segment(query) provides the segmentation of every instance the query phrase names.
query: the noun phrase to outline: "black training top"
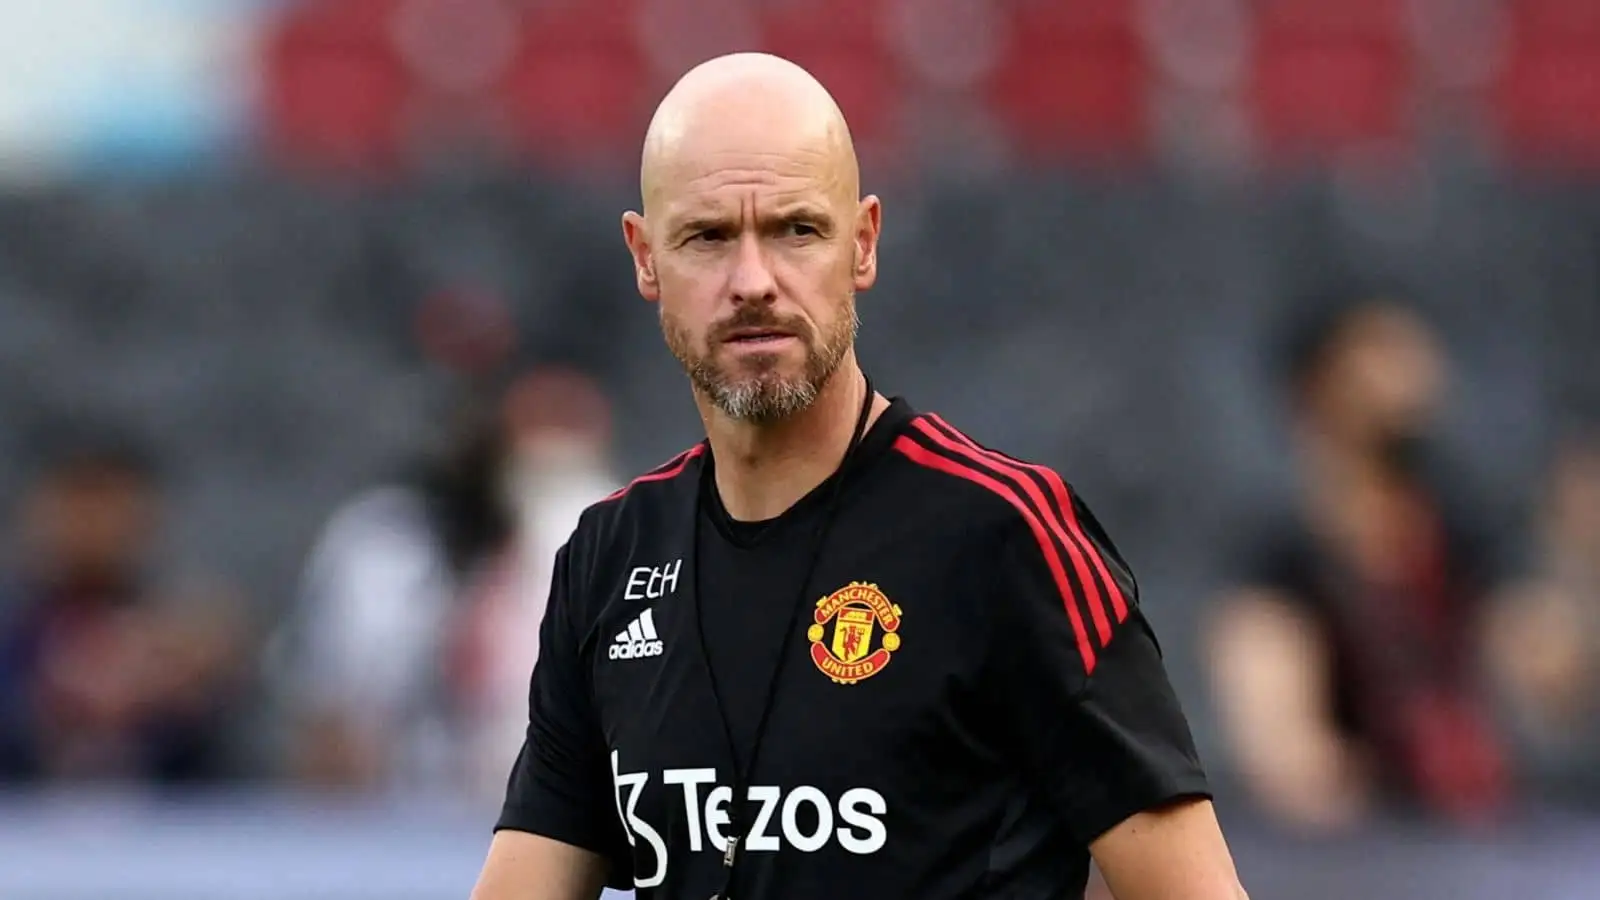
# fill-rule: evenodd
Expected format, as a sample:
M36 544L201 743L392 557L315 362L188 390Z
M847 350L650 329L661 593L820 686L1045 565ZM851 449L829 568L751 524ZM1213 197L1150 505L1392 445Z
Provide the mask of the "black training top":
M530 724L497 827L538 833L607 856L614 887L637 887L641 899L703 900L722 889L733 785L743 785L743 848L731 897L1057 900L1081 896L1088 873L1087 844L1132 814L1181 797L1208 795L1205 776L1137 598L1133 575L1089 510L1056 473L980 446L934 415L918 415L898 399L876 422L842 472L779 517L763 524L731 521L711 486L712 454L703 442L588 510L559 554L530 696ZM770 682L782 663L758 760L746 773ZM815 560L820 519L834 517Z

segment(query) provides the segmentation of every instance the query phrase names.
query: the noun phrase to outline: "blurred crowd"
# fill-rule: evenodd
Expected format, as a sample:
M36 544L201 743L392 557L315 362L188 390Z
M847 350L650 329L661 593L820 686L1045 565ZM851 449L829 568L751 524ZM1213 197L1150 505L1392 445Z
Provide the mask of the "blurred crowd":
M266 335L261 356L279 367L238 370L253 394L333 392L337 372L355 372L334 332L404 316L372 299L425 294L404 354L372 349L371 373L407 368L449 370L444 413L393 469L373 467L318 498L288 598L174 537L185 532L173 497L189 473L162 452L196 434L174 428L121 429L61 398L60 409L7 461L5 552L0 556L0 782L43 788L264 782L357 792L428 788L494 802L523 735L530 670L554 551L586 508L625 481L640 433L673 417L656 399L678 386L638 393L624 422L615 382L665 368L635 361L652 326L613 318L627 290L620 244L608 262L621 277L598 283L557 255L580 257L572 217L611 218L615 210L550 201L537 222L508 214L500 231L440 225L453 202L485 210L545 202L490 187L441 203L439 220L379 192L356 235L317 233L319 219L269 190L252 198L284 228L234 269L208 269L187 238L168 248L112 191L84 222L0 253L0 349L45 347L30 359L101 360L59 335L105 324L156 280L127 247L164 252L205 301L169 319L195 323L113 342L157 358L185 327ZM398 163L471 151L475 165L631 163L641 117L669 74L732 46L765 46L795 55L835 89L877 161L923 151L943 164L1141 159L1285 149L1288 158L1403 144L1441 121L1493 124L1486 143L1581 167L1600 163L1600 6L1590 0L333 0L272 5L256 41L265 146L285 166L392 172ZM1435 307L1414 303L1404 287L1356 278L1274 303L1272 333L1250 336L1264 360L1254 385L1219 387L1272 428L1290 474L1288 491L1253 495L1243 514L1184 518L1179 542L1211 556L1219 590L1158 600L1153 619L1176 656L1193 655L1204 677L1196 721L1216 723L1210 762L1228 799L1286 828L1317 835L1355 829L1377 816L1489 828L1530 808L1564 805L1600 812L1600 412L1580 400L1527 409L1527 432L1555 430L1530 496L1512 505L1442 425L1445 410L1495 401L1464 371ZM943 195L947 208L899 218L891 200L886 265L904 272L892 314L864 304L868 340L959 344L995 367L974 380L979 406L1010 418L1013 434L1057 434L1048 423L1136 406L1119 383L1172 385L1148 374L1166 332L1204 331L1197 343L1220 355L1247 342L1207 330L1236 321L1196 294L1243 291L1223 274L1246 269L1216 234L1162 230L1189 194L1096 206L1092 178L1065 186L1060 210L1038 197ZM1172 486L1141 469L1142 447L1057 448L1042 458L1091 492ZM252 229L248 214L197 204L170 232L217 240ZM1381 205L1387 182L1365 185L1366 212L1349 213L1413 253L1404 213ZM307 304L303 320L240 301L240 314L210 295L309 295L315 281L334 313ZM915 404L943 361L902 346L899 384ZM993 295L970 297L907 248L979 261L962 269ZM518 319L533 318L567 352L512 353ZM1183 419L1180 400L1155 415L1197 443L1229 424ZM1136 281L1144 298L1083 296L1117 284L1118 259L1149 281ZM227 472L272 467L273 445L252 446ZM1106 341L1072 344L1068 337L1085 318L1109 323ZM1196 587L1135 553L1134 567L1173 589ZM1569 278L1574 310L1596 308L1594 283ZM1600 334L1541 335L1586 350ZM358 265L315 255L318 236ZM396 234L436 255L406 260ZM183 371L169 397L211 375ZM1048 382L1076 372L1076 394ZM64 313L53 298L91 298ZM525 317L500 305L542 303Z
M111 439L84 438L45 460L15 511L12 551L0 592L0 777L68 783L113 778L191 781L237 774L228 764L229 727L243 697L243 679L250 675L235 607L227 591L201 581L188 581L156 564L154 552L164 510L161 472L144 453Z
M615 490L609 401L589 376L553 366L487 381L464 398L416 463L329 505L291 607L280 621L253 621L233 584L163 554L165 471L147 451L112 434L74 433L49 446L14 506L0 597L0 778L14 783L175 785L266 778L344 790L439 789L491 800L499 794L525 725L526 693L552 556L585 507ZM1560 441L1529 522L1495 516L1437 438L1433 420L1451 383L1451 360L1431 327L1398 297L1356 289L1300 303L1271 358L1298 488L1280 507L1258 506L1249 521L1227 524L1229 589L1206 606L1200 643L1224 737L1219 771L1236 776L1241 799L1282 826L1315 833L1350 829L1379 814L1474 826L1495 823L1531 803L1600 807L1600 450L1595 432L1576 427ZM259 747L263 714L274 718L272 753Z
M1493 514L1478 485L1455 468L1432 428L1450 379L1448 359L1434 334L1414 313L1380 296L1353 295L1331 305L1312 301L1298 313L1306 318L1285 343L1278 374L1299 488L1283 509L1260 509L1259 521L1238 527L1232 587L1209 614L1206 655L1234 763L1253 799L1276 820L1312 830L1348 828L1379 809L1467 824L1491 822L1523 797L1595 803L1600 729L1600 448L1588 434L1574 433L1560 446L1531 532L1522 521Z
M176 786L271 778L327 787L380 790L402 784L495 797L501 790L525 728L528 679L547 591L548 565L584 508L620 486L609 470L610 410L595 384L579 372L550 368L520 374L478 400L467 399L416 462L333 505L305 565L298 596L277 621L261 621L228 580L163 555L164 484L160 465L143 449L113 435L75 435L40 460L14 511L7 565L0 583L0 780L15 784Z

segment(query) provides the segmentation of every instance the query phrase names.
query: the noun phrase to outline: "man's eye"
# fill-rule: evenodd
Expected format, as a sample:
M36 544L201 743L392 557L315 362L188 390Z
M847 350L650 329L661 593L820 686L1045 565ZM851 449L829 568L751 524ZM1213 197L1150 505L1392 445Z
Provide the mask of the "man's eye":
M715 243L724 240L724 232L714 229L708 229L697 232L691 236L690 242L698 242Z
M818 235L820 232L816 227L810 224L802 222L794 222L789 224L790 233L794 236L801 237L809 237Z

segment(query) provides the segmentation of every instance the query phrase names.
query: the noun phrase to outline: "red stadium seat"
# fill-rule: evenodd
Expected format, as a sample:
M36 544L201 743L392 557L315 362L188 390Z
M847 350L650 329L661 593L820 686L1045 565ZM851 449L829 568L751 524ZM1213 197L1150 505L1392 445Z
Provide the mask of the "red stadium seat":
M266 35L263 45L264 86L262 115L268 154L289 165L348 170L381 171L393 165L398 157L402 123L410 89L409 78L388 37L388 27L398 0L330 0L298 5Z
M510 131L517 147L538 162L566 167L609 167L636 154L635 142L642 132L650 78L647 62L634 39L635 4L629 0L542 0L531 8L525 21L523 43L503 87L505 105L510 117Z
M757 13L748 0L640 0L640 16L635 25L635 34L654 67L657 80L655 91L660 95L682 74L699 63L726 53L759 49L760 30Z
M312 40L326 44L360 44L385 43L396 12L405 0L301 0L286 5L277 30L305 40Z
M1376 145L1391 148L1411 138L1410 103L1414 74L1402 0L1267 0L1260 8L1251 77L1251 97L1256 133L1268 162L1322 161L1346 151Z
M1407 0L1340 0L1334 3L1323 0L1257 0L1256 7L1259 25L1265 31L1323 37L1332 39L1361 37L1376 40L1402 39L1407 25Z
M1516 0L1508 6L1513 29L1519 38L1534 42L1564 38L1593 41L1600 38L1600 5L1590 0Z
M882 40L882 9L880 0L806 0L802 2L775 0L765 12L762 22L762 47L806 67L830 90L849 121L854 139L865 156L891 155L900 138L904 75L897 60Z
M1015 10L1010 45L987 85L987 99L1025 159L1035 161L1074 160L1119 163L1142 161L1149 151L1149 63L1133 0L1084 0L1074 3L1022 0Z
M1600 169L1600 5L1590 0L1523 0L1513 6L1512 49L1494 93L1495 117L1509 155L1517 162L1537 167Z

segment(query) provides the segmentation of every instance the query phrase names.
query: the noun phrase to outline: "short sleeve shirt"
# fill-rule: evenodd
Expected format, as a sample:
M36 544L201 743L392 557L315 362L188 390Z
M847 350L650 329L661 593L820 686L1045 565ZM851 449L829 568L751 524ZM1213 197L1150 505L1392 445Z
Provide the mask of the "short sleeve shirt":
M511 780L499 827L529 831L592 850L610 860L613 886L636 888L642 900L707 897L720 890L736 772L745 771L742 820L748 827L733 897L1003 898L1025 900L1082 896L1091 842L1133 814L1180 799L1208 796L1207 783L1128 567L1087 506L1055 472L982 447L943 421L896 401L876 423L847 467L776 521L729 523L708 486L715 459L700 444L589 511L560 557L531 689L529 733ZM782 660L759 757L749 757L771 675Z

